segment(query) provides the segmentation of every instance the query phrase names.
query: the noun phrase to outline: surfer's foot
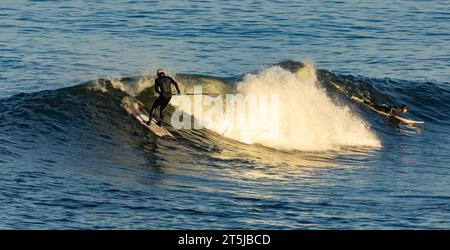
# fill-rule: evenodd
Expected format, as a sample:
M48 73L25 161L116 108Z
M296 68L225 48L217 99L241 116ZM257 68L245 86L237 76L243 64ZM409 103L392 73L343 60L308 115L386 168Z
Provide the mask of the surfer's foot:
M161 126L162 122L160 119L159 121L155 123L159 126Z
M149 119L149 120L145 122L149 127L151 123L151 119Z

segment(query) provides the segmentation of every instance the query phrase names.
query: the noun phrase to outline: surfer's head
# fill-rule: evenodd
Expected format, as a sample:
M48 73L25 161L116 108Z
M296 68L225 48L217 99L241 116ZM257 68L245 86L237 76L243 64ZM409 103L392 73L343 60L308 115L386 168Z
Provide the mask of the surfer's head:
M157 76L164 76L165 74L165 73L164 69L160 68L157 70Z
M402 104L401 107L403 113L406 113L408 110L408 106L404 104Z

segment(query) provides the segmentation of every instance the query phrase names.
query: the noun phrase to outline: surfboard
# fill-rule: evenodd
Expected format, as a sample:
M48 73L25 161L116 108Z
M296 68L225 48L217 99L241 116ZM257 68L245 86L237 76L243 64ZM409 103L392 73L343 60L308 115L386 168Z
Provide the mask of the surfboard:
M164 127L156 125L156 120L152 118L152 121L150 125L148 125L145 123L149 118L149 113L143 104L137 99L132 97L127 96L122 99L121 103L122 107L126 110L128 114L134 117L142 125L151 132L158 137L171 140L176 140L176 137L172 134Z
M394 117L399 120L406 123L418 124L422 124L425 122L421 121L417 121L413 120L403 117L395 115Z
M402 122L410 125L413 124L422 124L425 122L421 121L417 121L410 119L409 118L397 115L392 115L388 113L386 113L376 109L369 105L365 103L363 99L353 96L352 95L351 99L365 106L375 112L381 115L388 117L392 117Z

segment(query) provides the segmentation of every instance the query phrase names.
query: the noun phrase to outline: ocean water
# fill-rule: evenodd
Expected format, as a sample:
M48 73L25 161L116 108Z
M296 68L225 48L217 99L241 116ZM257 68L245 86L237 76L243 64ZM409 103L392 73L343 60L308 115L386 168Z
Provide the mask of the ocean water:
M304 229L450 229L450 3L445 1L241 1L28 1L0 1L0 228L25 229ZM233 129L224 131L222 126L212 126L198 130L171 130L179 141L173 142L156 138L130 117L120 105L123 96L134 96L149 106L154 99L152 84L155 70L163 66L180 84L183 92L190 92L195 85L202 85L204 90L221 93L261 94L276 93L280 95L280 137L266 141L263 131L251 131L243 138ZM366 94L375 102L397 105L405 102L409 107L408 117L425 123L414 127L399 125L352 101L350 97ZM183 110L174 100L167 110L166 123L174 110Z

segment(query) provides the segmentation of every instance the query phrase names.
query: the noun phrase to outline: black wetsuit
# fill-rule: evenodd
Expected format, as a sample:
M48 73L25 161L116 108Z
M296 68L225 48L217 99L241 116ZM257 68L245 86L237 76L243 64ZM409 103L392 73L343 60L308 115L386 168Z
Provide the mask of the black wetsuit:
M403 108L401 107L390 107L389 112L389 114L394 115L399 115L403 113Z
M174 84L177 90L178 94L180 94L178 83L170 77L166 76L162 75L164 76L160 76L155 79L155 89L159 96L154 102L150 111L150 118L148 122L149 124L151 120L153 113L156 108L160 107L160 111L159 124L160 125L163 119L163 112L165 108L166 108L172 97L171 84Z
M373 107L374 108L385 113L392 115L398 115L402 113L403 113L403 109L401 107L389 106L385 104L381 105L378 105L374 104Z

